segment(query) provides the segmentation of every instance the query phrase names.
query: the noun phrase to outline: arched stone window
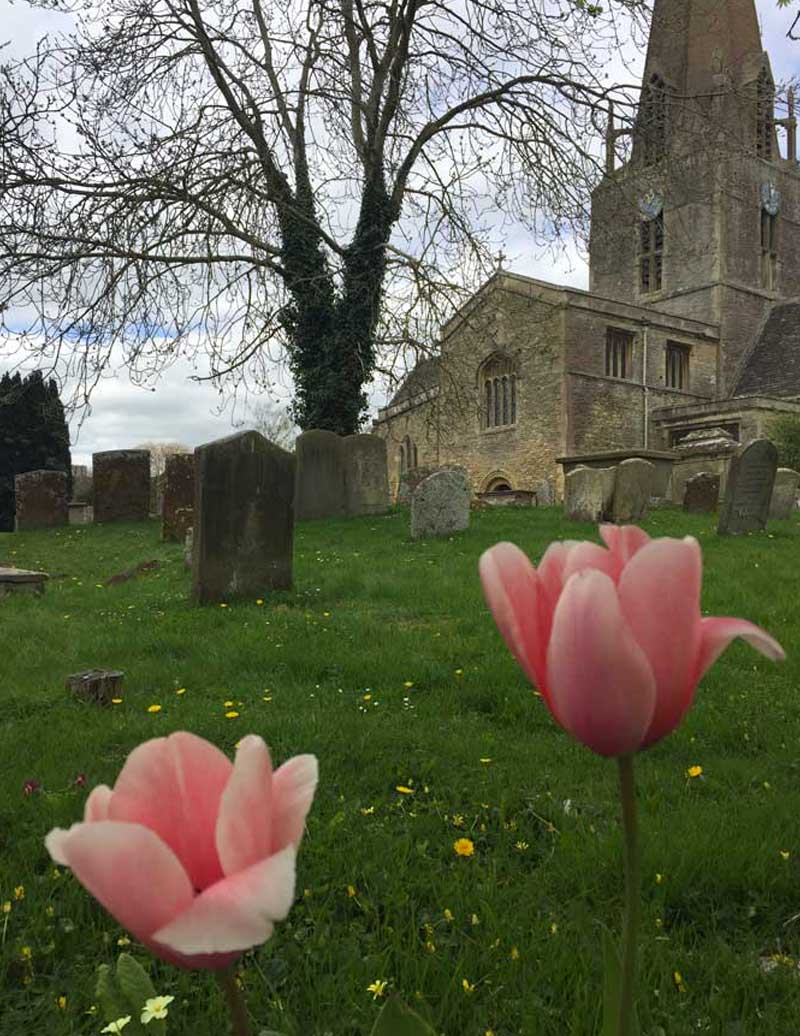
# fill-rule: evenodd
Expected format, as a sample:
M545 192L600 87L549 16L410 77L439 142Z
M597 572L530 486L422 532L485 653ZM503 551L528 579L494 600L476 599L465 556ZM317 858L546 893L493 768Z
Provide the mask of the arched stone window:
M654 72L644 88L642 94L639 113L639 130L643 145L642 150L644 165L652 165L659 161L664 155L666 151L668 128L668 88L662 77Z
M418 450L417 446L412 440L409 435L406 435L403 440L400 446L400 455L401 471L406 471L414 469L418 466Z
M483 402L481 421L483 429L511 426L515 425L517 420L517 386L518 376L516 366L513 360L505 354L493 354L484 362L479 371L480 396Z
M774 110L774 85L767 69L763 68L759 76L756 86L756 152L759 157L770 160L773 156Z
M403 473L407 470L407 461L405 447L401 442L399 449L399 464L400 472Z

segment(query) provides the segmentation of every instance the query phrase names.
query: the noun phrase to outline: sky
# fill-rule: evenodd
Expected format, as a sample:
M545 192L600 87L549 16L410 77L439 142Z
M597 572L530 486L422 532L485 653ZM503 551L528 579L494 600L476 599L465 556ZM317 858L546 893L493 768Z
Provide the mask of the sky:
M222 396L212 383L189 380L196 370L187 363L179 360L151 386L132 385L122 364L98 385L93 394L89 411L71 422L73 464L90 464L92 452L132 447L144 441L177 442L192 447L229 434L236 428L246 426L246 403ZM562 255L554 256L535 244L521 231L513 232L504 240L504 267L518 273L583 288L588 287L588 266L577 244L568 244ZM66 16L29 8L25 0L0 0L0 45L7 40L8 46L0 52L0 60L32 52L41 34L70 26ZM779 82L795 75L800 62L800 43L785 38L794 13L777 7L776 0L757 0L764 48L769 51L774 77ZM285 376L278 375L275 397L277 407L286 407L291 392ZM386 401L379 388L371 394L373 412ZM645 57L642 53L632 71L639 73ZM0 340L0 371L6 367Z

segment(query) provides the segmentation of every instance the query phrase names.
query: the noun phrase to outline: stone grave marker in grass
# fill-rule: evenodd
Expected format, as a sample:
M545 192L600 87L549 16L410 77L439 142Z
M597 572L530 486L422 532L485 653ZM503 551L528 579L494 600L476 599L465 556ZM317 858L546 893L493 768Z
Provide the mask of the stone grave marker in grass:
M52 470L36 470L17 475L15 479L15 531L23 531L58 527L68 524L67 476L64 472Z
M432 473L420 483L415 490L411 502L411 537L417 539L447 535L468 528L470 511L470 483L465 473L455 469L446 469Z
M616 469L612 467L606 468L593 468L583 465L579 465L565 475L564 515L567 520L596 523L608 514L613 500L616 475Z
M687 479L685 486L685 492L683 502L683 510L688 513L711 513L717 511L720 486L720 476L711 472L701 472Z
M736 535L765 529L777 470L777 450L774 444L766 439L757 439L740 448L731 460L723 503L717 530L718 534Z
M778 468L777 471L770 504L769 515L769 520L786 520L790 518L797 501L800 484L800 473L790 468Z
M99 523L117 521L145 521L149 516L150 494L150 453L146 450L119 450L93 453L94 521Z
M44 592L45 582L49 577L46 573L9 567L0 567L0 597L7 596L17 593L31 593L40 594Z

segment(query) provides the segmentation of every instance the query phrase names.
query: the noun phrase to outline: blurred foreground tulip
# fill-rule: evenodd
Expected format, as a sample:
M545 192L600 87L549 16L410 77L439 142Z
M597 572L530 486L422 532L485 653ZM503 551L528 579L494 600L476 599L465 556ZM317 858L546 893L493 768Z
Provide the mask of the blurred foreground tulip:
M118 921L157 956L185 968L224 969L244 951L269 939L275 922L286 918L294 897L295 857L317 782L317 759L308 755L292 758L273 773L268 749L261 738L250 734L240 741L234 763L210 743L190 733L180 732L143 743L129 755L112 791L105 785L96 786L86 801L84 822L50 832L45 843L55 862L70 867L77 878Z
M506 643L560 725L595 752L605 756L624 756L654 743L675 729L692 703L698 681L733 639L740 636L773 661L785 657L779 643L758 627L740 618L701 618L700 603L702 563L699 545L694 538L652 540L639 527L606 525L599 528L607 549L590 542L555 542L548 547L537 569L515 545L501 542L484 553L478 566L486 599Z

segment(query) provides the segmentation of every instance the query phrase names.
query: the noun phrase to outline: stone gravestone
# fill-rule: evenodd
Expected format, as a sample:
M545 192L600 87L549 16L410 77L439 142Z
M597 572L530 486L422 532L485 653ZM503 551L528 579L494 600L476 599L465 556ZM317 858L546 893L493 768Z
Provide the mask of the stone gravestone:
M310 430L302 433L297 439L295 447L296 467L296 483L294 503L295 516L297 520L304 520L340 517L346 515L346 496L344 440L334 432L323 430Z
M0 567L0 598L13 594L24 593L43 594L45 587L45 582L49 577L46 573L9 567Z
M167 455L165 463L162 508L162 529L161 536L163 541L184 543L186 535L186 531L192 524L192 511L194 500L194 457L192 453Z
M728 475L725 494L717 530L718 534L739 534L765 529L777 468L777 450L773 443L765 439L757 439L740 448L732 459Z
M534 489L536 496L536 505L542 507L548 507L555 506L556 501L555 488L555 482L551 479L544 479L537 483Z
M292 584L293 504L295 485L295 458L254 431L246 431L196 448L192 564L194 594L199 603L219 602L230 598L246 596L257 597L270 590L290 589Z
M404 471L400 474L396 498L396 502L398 506L409 506L415 490L419 483L437 470L436 466L426 465L418 465L417 467Z
M417 485L411 500L411 537L417 539L448 535L468 528L470 509L470 483L466 474L456 469L446 469L432 473Z
M683 501L683 510L688 513L712 513L717 510L720 490L720 476L711 472L701 472L685 480L685 493Z
M617 466L612 511L612 520L617 523L637 522L646 516L653 487L656 468L653 464L640 458L630 458L623 461Z
M63 471L37 470L15 476L15 531L22 531L62 526L68 524L69 514L67 495L67 476Z
M769 520L786 520L790 518L795 507L800 486L800 473L790 468L777 468L774 486L770 503Z
M367 434L358 434L345 437L343 441L346 497L346 511L349 516L383 514L389 509L389 493L387 447L386 440L379 436Z
M150 453L146 450L120 450L95 453L93 457L94 522L131 521L141 521L149 518L150 490Z
M598 522L609 513L614 495L616 476L616 468L591 468L581 464L565 475L564 517L569 520L587 522Z

